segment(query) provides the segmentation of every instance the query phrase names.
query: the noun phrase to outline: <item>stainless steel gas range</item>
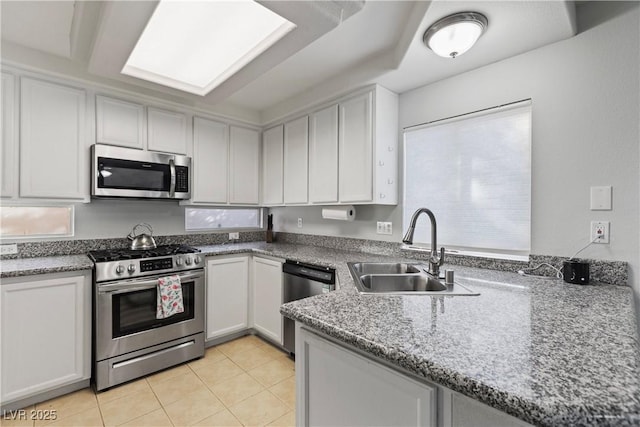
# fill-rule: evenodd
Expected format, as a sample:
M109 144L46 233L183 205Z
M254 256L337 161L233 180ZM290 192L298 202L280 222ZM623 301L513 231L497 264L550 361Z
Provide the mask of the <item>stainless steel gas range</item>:
M204 262L197 249L184 245L169 245L150 250L132 250L126 249L98 251L90 251L89 256L94 262L94 310L93 325L94 335L93 346L94 355L93 376L96 390L100 391L113 386L204 355ZM156 319L158 279L176 274L181 281L184 312L162 319Z

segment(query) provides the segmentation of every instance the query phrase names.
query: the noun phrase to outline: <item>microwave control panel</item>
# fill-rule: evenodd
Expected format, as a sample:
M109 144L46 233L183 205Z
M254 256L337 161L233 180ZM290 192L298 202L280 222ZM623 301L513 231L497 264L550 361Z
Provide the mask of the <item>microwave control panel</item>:
M176 176L176 181L175 192L189 192L189 186L188 182L189 168L184 166L175 166Z

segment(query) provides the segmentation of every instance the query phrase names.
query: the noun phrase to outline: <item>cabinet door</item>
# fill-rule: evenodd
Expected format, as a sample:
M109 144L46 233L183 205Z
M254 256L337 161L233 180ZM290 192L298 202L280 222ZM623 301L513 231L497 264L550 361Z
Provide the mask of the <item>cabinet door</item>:
M17 146L17 128L16 123L17 113L16 109L15 86L16 79L13 75L2 73L2 80L1 95L2 109L0 117L1 134L0 155L0 165L2 168L0 179L0 197L15 197L17 194L17 171L15 167L15 163Z
M88 150L85 146L86 130L85 126L86 96L84 90L59 85L23 77L21 80L20 197L28 197L82 199L88 197L87 186L89 179L87 164Z
M334 203L338 201L338 106L335 105L310 115L309 122L309 200L313 203Z
M193 174L193 189L192 198L194 202L217 203L228 203L228 172L229 150L229 133L227 124L196 117L194 121Z
M297 326L296 331L296 426L432 426L436 425L435 387L421 383L322 338Z
M206 338L211 339L247 329L248 325L248 256L217 259L211 259L207 261L207 319Z
M283 203L283 125L280 125L263 132L263 162L262 203L265 205L278 205Z
M373 192L372 169L373 154L372 143L372 95L370 92L366 94L341 103L339 107L339 190L341 202L364 202L372 200Z
M253 269L252 273L253 281L253 313L254 327L257 331L277 344L282 344L282 327L283 323L279 308L282 303L282 263L277 261L262 258L254 257L252 264Z
M285 204L307 203L308 199L308 115L298 119L284 125L284 200Z
M443 411L442 418L444 427L490 427L499 426L522 427L531 427L531 425L510 415L488 406L482 403L447 389L443 389Z
M91 290L88 275L84 276L60 277L1 285L1 334L0 338L1 358L1 401L4 403L86 379L90 378L91 352Z
M181 113L157 109L148 107L148 150L172 153L185 155L187 150L187 120L185 114Z
M255 130L231 126L230 129L230 160L229 164L230 172L230 203L245 204L259 204L259 199L260 183L259 179L260 175L260 136L259 132Z
M96 142L113 145L140 149L144 149L144 106L116 99L100 96L96 96Z

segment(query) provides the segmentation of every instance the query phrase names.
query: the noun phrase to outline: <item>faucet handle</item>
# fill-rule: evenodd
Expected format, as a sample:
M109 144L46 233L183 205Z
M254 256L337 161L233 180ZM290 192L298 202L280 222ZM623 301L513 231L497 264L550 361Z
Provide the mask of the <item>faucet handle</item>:
M430 262L439 266L442 266L444 261L444 257L445 249L444 247L441 247L439 256L434 256L432 251L432 255L430 257Z

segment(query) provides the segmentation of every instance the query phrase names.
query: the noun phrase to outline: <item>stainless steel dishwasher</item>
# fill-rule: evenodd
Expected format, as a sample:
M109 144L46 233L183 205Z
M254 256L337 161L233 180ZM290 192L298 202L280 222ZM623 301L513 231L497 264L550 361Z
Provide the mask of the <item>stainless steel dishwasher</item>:
M327 267L303 263L295 261L287 260L283 265L284 286L283 293L283 303L291 302L296 300L329 292L335 290L335 269ZM291 354L295 354L295 325L294 321L284 316L284 348Z

